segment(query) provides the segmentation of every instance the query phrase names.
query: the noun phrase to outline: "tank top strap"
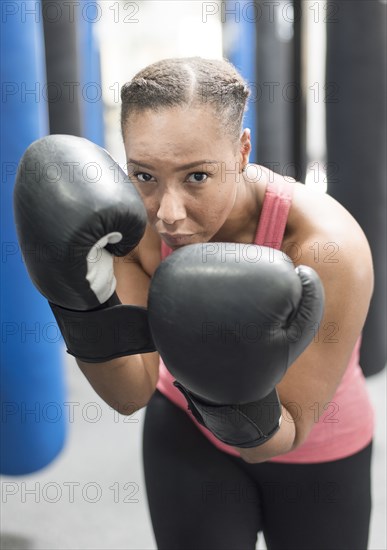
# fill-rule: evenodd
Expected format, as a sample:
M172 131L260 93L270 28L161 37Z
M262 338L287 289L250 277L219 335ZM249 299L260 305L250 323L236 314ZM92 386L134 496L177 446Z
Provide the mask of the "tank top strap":
M269 246L272 248L279 249L282 243L293 195L294 186L295 182L282 179L279 182L278 179L268 183L266 190L260 218L257 229L254 242L261 246Z

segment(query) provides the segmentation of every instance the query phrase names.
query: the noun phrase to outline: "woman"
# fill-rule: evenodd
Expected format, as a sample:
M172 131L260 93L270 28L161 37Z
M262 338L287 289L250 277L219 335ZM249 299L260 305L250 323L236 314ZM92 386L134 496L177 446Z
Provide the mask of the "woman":
M178 248L192 243L219 242L254 243L285 251L296 266L302 264L315 268L325 289L325 314L313 341L291 367L277 387L286 416L278 433L266 444L247 450L225 445L194 419L157 352L142 355L151 390L145 418L143 451L146 486L151 517L158 548L164 550L255 549L258 531L263 532L268 549L366 549L371 506L370 487L370 467L374 416L359 363L360 340L373 289L373 271L370 250L364 234L352 216L329 195L316 193L303 185L248 162L251 149L250 131L241 127L249 91L245 81L228 61L196 58L167 59L148 66L123 86L121 124L128 164L128 174L142 197L148 216L146 233L132 254L115 262L118 295L123 303L146 306L150 280L161 260Z

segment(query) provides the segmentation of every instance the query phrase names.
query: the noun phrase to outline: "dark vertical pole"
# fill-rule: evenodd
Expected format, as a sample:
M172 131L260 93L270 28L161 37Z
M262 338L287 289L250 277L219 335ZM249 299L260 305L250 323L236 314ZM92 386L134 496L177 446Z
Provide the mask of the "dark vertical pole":
M79 61L77 50L77 19L79 15L79 3L75 0L42 0L42 4L46 58L47 84L47 92L49 108L50 134L70 134L78 136L83 136L83 128L80 101L82 94L80 78Z
M294 161L297 167L297 181L305 182L307 161L306 156L306 100L305 93L303 89L303 68L302 61L303 39L302 24L304 16L302 12L302 4L301 0L294 0L294 28L293 49L294 79L295 85L298 92L296 99L293 105L293 155Z
M383 370L387 359L386 340L387 329L386 318L386 237L387 233L386 220L386 68L386 4L380 1L356 0L346 0L331 3L335 10L327 11L326 115L328 170L328 192L354 216L366 234L373 254L375 277L375 288L367 320L364 328L360 362L366 376Z
M294 77L294 15L292 3L281 1L273 3L269 3L264 0L258 0L257 5L260 16L257 20L257 82L260 95L257 101L258 129L258 163L268 167L278 173L300 179L299 168L294 157L295 119L294 106L300 91Z

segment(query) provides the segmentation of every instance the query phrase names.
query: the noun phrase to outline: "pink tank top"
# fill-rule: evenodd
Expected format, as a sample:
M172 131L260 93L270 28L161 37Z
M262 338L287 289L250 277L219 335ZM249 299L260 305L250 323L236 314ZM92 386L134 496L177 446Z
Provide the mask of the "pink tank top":
M355 345L347 368L334 396L319 419L314 425L308 437L303 444L291 452L272 458L269 462L294 463L313 463L337 460L351 455L365 447L372 439L374 428L374 411L369 398L365 381L359 362L361 334ZM292 200L294 182L280 182L268 182L254 244L280 249ZM218 440L209 430L198 423L188 408L185 398L173 384L174 379L160 357L160 368L157 389L176 405L185 411L198 428L218 449L235 456L241 456L234 448ZM173 252L163 241L161 253L163 259Z

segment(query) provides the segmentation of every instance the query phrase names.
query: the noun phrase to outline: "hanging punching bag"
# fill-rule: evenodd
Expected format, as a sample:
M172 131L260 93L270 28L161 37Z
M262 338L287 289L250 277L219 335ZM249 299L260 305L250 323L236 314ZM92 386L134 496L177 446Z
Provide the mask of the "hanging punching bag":
M336 3L335 17L327 19L326 101L326 119L328 170L328 192L346 208L358 222L367 236L373 255L375 282L374 292L363 333L360 362L365 375L377 373L385 366L387 357L386 344L386 279L387 251L386 202L386 66L386 3L381 1L355 0L346 0Z
M298 53L295 43L295 21L300 19L301 14L300 10L295 9L298 4L284 0L271 3L264 0L257 0L257 22L256 26L257 42L257 72L258 92L257 105L258 127L258 163L265 166L282 175L292 177L300 181L304 175L298 157L299 104L301 100L301 91L298 80L297 65L295 57Z
M228 0L221 9L224 9L223 24L223 54L238 70L250 87L251 93L248 103L247 111L245 114L243 127L251 129L252 149L250 156L250 162L254 164L257 160L257 145L258 141L257 128L257 102L259 95L256 71L257 58L256 41L256 24L257 12L251 2L242 1L236 4Z
M40 2L32 1L5 3L1 24L1 76L3 84L3 96L1 104L1 160L2 174L1 197L1 224L2 246L1 277L2 336L0 372L1 376L0 473L6 475L21 475L31 473L48 465L60 453L65 441L65 419L63 404L66 400L62 368L63 341L47 302L36 290L28 277L16 235L13 213L13 188L17 165L24 151L32 142L48 133L48 123L45 78L44 51ZM24 254L39 254L38 250L23 250ZM37 165L36 170L45 169Z

